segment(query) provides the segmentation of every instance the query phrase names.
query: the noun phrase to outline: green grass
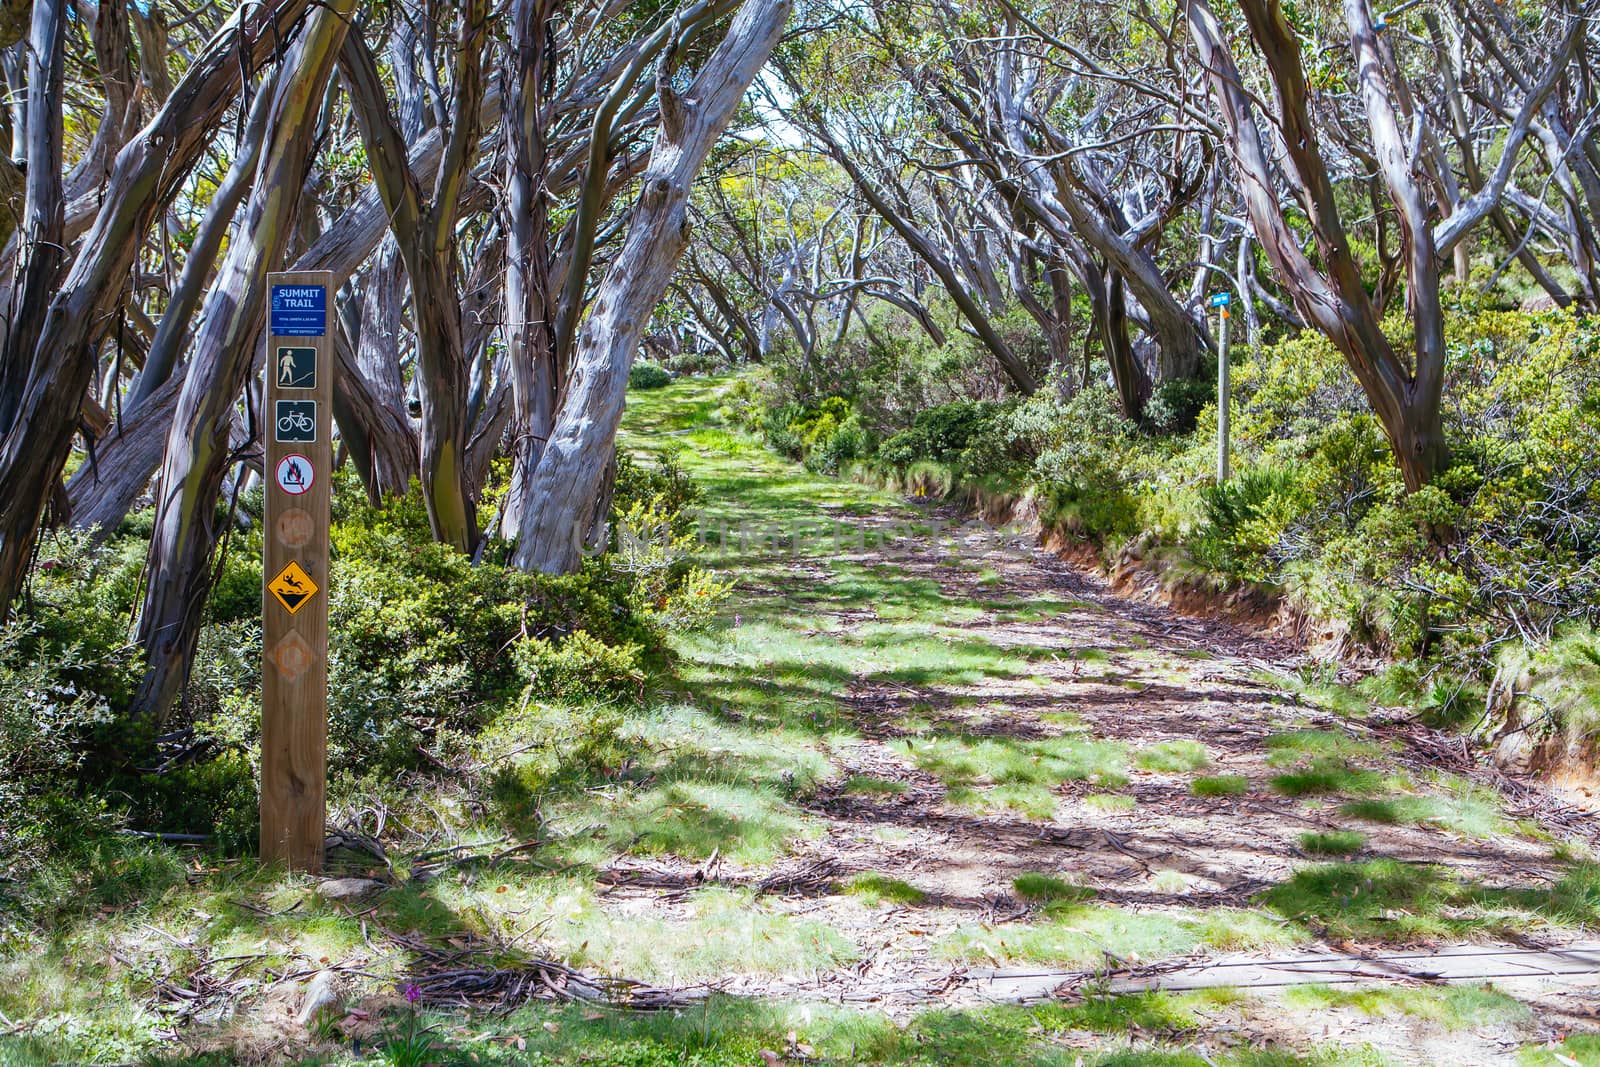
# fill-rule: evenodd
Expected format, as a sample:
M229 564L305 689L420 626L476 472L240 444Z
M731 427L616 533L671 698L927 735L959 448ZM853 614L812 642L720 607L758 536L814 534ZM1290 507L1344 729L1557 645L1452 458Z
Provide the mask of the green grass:
M1209 755L1204 745L1191 739L1163 742L1140 750L1135 757L1136 766L1144 770L1165 773L1177 773L1197 771L1209 765Z
M1305 937L1290 926L1253 911L1225 908L1184 910L1171 912L1133 911L1112 906L1089 903L1048 908L1041 921L1010 923L995 927L972 925L957 928L937 946L943 955L969 963L1035 963L1071 967L1095 967L1109 960L1149 961L1209 948L1226 951L1254 950L1295 944Z
M1188 1048L1205 1037L1219 1016L1237 1010L1238 997L1226 990L1184 994L1153 993L1024 1006L1002 1005L966 1010L927 1010L898 1025L883 1014L818 1003L779 1003L721 996L682 1011L649 1013L599 1012L586 1006L526 1007L509 1014L469 1019L429 1013L422 1020L434 1026L437 1063L501 1067L748 1067L769 1062L763 1051L784 1062L895 1067L1075 1067L1292 1067L1377 1067L1386 1061L1368 1049L1312 1048L1291 1051L1269 1046L1230 1043L1200 1056ZM355 1059L348 1047L328 1057L295 1056L292 1046L278 1049L288 1062L383 1064L377 1054ZM164 1059L152 1067L220 1067L235 1062L231 1057ZM39 1065L50 1062L46 1045L28 1060L7 1058L18 1043L0 1039L0 1064Z
M1036 872L1028 872L1013 879L1013 888L1019 897L1031 903L1052 906L1078 904L1090 899L1095 895L1093 889L1073 884L1057 877Z
M1326 864L1298 871L1287 881L1264 892L1258 900L1289 920L1326 932L1329 937L1407 943L1445 940L1476 940L1551 927L1570 928L1600 920L1600 866L1575 864L1560 881L1548 889L1501 889L1472 884L1445 867L1380 860Z
M911 906L922 903L927 899L927 893L903 880L875 872L869 872L852 877L843 887L844 892L858 897L871 906L885 902Z
M946 785L951 803L984 811L1012 810L1034 818L1048 818L1054 813L1057 801L1051 789L1068 781L1083 780L1102 786L1115 787L1126 783L1126 750L1121 744L1069 736L1032 740L954 735L918 740L904 739L895 745L920 768L940 778Z
M1433 1023L1449 1031L1464 1031L1486 1026L1524 1024L1532 1019L1533 1011L1520 1001L1486 983L1482 985L1408 986L1393 985L1362 987L1312 985L1289 988L1284 994L1285 1001L1293 1007L1312 1010L1351 1009L1372 1017L1408 1017Z
M1360 852L1366 843L1366 835L1356 831L1332 831L1330 832L1308 832L1301 835L1299 841L1301 849L1313 855L1348 855Z
M1311 765L1273 777L1270 781L1271 789L1290 798L1327 794L1369 794L1382 789L1386 783L1384 777L1376 772L1351 765L1336 757L1315 760Z
M1511 832L1512 828L1504 817L1498 796L1488 790L1459 781L1444 794L1362 799L1341 805L1341 813L1351 817L1388 825L1430 825L1471 837L1483 839Z
M1196 796L1204 797L1233 796L1242 795L1249 790L1249 779L1243 775L1198 776L1190 784L1190 792Z
M1354 760L1375 758L1383 753L1378 746L1359 740L1341 731L1315 729L1301 729L1272 735L1265 740L1269 765L1276 767L1292 766L1303 761L1322 759Z

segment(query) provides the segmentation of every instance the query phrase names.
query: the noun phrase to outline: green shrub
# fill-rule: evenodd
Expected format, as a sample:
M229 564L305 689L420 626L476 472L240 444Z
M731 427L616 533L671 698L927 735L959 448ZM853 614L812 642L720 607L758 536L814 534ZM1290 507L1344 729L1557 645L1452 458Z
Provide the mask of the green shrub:
M1275 558L1287 529L1305 512L1307 506L1301 495L1301 484L1293 473L1279 468L1249 468L1225 483L1202 486L1198 491L1207 524L1196 530L1190 542L1195 559L1226 574L1258 581L1270 576L1279 559Z
M71 682L70 675L87 668L77 649L56 649L38 644L39 631L20 621L0 628L0 878L12 879L46 841L46 833L53 828L47 814L63 806L61 798L74 790L74 775L83 760L83 750L96 728L108 722L111 714L104 698Z
M537 638L521 641L514 648L513 657L518 673L526 682L522 700L554 700L575 703L641 698L646 677L640 645L607 645L582 630L558 642Z
M703 499L703 490L696 485L681 465L681 448L659 450L652 465L642 464L628 453L618 453L611 515L614 519L637 503L671 514L674 530L687 533L695 521L691 509Z
M1509 646L1500 656L1500 675L1514 686L1516 698L1526 706L1537 731L1557 734L1570 749L1581 752L1600 751L1600 634L1588 627L1574 625L1559 633L1551 643L1532 651L1520 644Z
M666 369L655 364L641 361L633 365L629 373L629 389L646 390L658 389L670 385L675 375Z
M1157 383L1144 410L1144 422L1158 432L1168 434L1188 431L1193 428L1200 413L1206 405L1216 400L1216 367L1214 359L1209 366L1203 366L1196 377Z

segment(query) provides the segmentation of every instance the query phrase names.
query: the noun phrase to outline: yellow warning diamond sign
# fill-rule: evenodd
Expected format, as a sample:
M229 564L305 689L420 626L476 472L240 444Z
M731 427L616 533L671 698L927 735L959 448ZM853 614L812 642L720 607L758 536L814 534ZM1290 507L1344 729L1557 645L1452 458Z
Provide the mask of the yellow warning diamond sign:
M292 616L318 592L319 588L298 562L291 561L278 575L269 582L267 588Z

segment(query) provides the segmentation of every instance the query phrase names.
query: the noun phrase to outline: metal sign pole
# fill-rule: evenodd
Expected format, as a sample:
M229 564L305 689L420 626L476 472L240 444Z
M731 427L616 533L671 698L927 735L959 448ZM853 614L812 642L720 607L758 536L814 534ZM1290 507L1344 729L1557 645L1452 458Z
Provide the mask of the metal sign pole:
M330 521L333 275L328 271L274 273L269 276L269 314L264 417L261 421L264 442L265 520L263 555L263 644L260 827L261 859L281 862L298 871L321 871L325 824L329 525Z
M1217 396L1218 412L1216 477L1219 486L1228 480L1230 463L1229 448L1231 401L1230 360L1229 346L1231 293L1213 294L1211 304L1220 310L1219 339L1219 359Z

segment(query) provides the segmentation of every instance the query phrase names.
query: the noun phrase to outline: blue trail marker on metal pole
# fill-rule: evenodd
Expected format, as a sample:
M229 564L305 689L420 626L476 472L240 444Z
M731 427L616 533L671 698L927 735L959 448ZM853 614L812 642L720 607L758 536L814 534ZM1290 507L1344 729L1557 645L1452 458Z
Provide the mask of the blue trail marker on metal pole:
M1216 477L1218 485L1225 484L1229 476L1229 446L1231 393L1229 343L1231 294L1226 292L1212 294L1209 305L1219 310L1219 359L1217 401L1218 408L1217 451Z

